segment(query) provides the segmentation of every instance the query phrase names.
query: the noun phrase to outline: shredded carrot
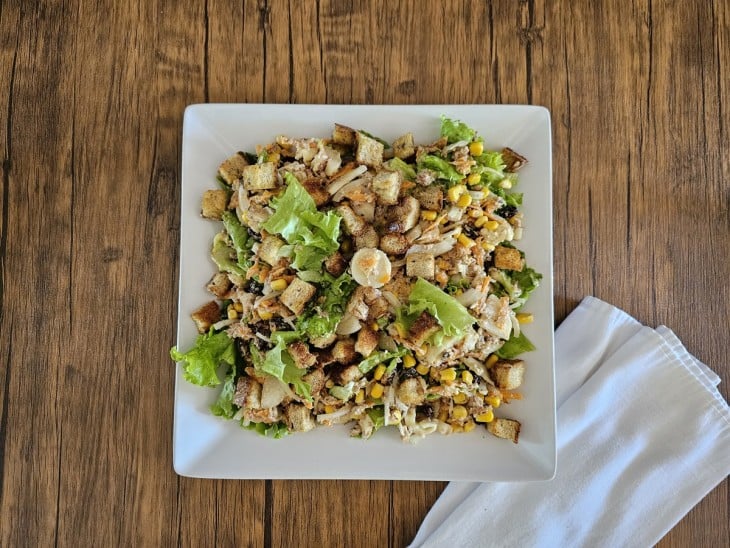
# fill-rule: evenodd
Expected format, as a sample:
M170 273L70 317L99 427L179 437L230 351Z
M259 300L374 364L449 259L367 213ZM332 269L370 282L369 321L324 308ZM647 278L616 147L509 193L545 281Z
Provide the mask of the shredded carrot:
M510 400L520 400L523 398L521 393L509 391L501 390L502 399L506 402Z
M415 182L406 180L404 182L403 180L401 187L404 189L408 189L412 188L416 186Z

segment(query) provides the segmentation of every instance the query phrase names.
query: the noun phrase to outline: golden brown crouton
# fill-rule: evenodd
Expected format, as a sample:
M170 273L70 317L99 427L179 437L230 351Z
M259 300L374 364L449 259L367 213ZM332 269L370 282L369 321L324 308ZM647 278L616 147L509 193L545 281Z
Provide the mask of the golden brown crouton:
M347 269L348 264L346 260L342 254L338 251L331 256L324 260L324 264L325 270L333 276L338 277Z
M490 370L491 376L498 387L505 390L512 390L518 388L522 383L524 375L524 362L521 360L500 360L494 364Z
M357 365L351 365L351 366L343 368L335 375L336 379L340 384L344 385L349 382L353 382L358 380L364 375L359 369Z
M292 402L286 407L284 412L289 429L296 432L306 432L313 429L316 425L309 409L301 404Z
M336 361L342 364L350 364L356 359L355 342L349 338L337 340L332 350L332 355Z
M296 341L287 345L287 350L291 356L297 368L301 369L305 369L314 365L317 361L317 357L309 351L308 345L302 341Z
M395 140L392 145L395 156L402 159L409 158L415 154L415 146L413 134L409 132Z
M217 190L206 190L203 195L202 204L202 209L201 213L203 217L209 219L220 220L222 215L226 210L228 202L228 191L221 189Z
M221 316L220 307L216 301L210 301L210 302L202 306L193 312L191 316L197 327L199 333L206 333L214 323L220 320Z
M314 347L322 349L328 347L336 341L337 337L335 333L331 333L331 334L318 337L310 339L310 342ZM322 365L327 365L325 364L319 364Z
M523 269L523 263L524 263L519 250L515 248L500 246L495 247L494 254L494 267L501 269L506 269L520 271Z
M435 317L426 311L423 311L414 322L411 326L408 332L408 337L411 343L416 346L420 346L433 334L441 328Z
M388 234L384 234L380 239L380 249L390 255L402 255L408 250L411 244L404 234L394 233L390 233Z
M420 378L415 378L414 377L403 380L398 387L397 392L398 399L408 405L420 405L425 399L426 392L425 391L424 381Z
M377 195L379 201L384 204L389 205L397 204L402 182L402 174L398 171L393 171L383 170L376 173L372 180L372 189Z
M312 396L316 398L317 395L322 389L325 385L326 380L324 372L320 369L314 369L309 373L303 376L302 380L310 385L310 389Z
M242 181L245 189L254 191L272 189L276 188L277 184L277 177L276 164L272 162L264 162L264 163L247 166L242 170Z
M279 261L278 253L285 242L276 236L271 234L266 234L262 239L257 253L260 259L264 260L267 263L272 266L276 265Z
M357 146L355 159L359 164L363 164L374 168L378 168L382 165L383 159L384 145L380 142L368 136L361 132L357 132L356 135Z
M223 162L218 169L218 175L228 184L232 186L233 182L241 178L243 168L249 165L249 164L242 152L237 152L237 153Z
M438 185L431 185L426 187L417 187L413 192L414 197L418 200L422 208L433 211L441 212L443 206L444 192Z
M498 437L511 440L517 444L521 427L521 423L517 420L497 418L486 425L489 432Z
M385 216L386 223L396 223L400 226L398 232L406 232L413 228L418 223L420 215L420 205L417 199L412 196L406 196L401 199L397 205L388 207Z
M333 142L337 144L350 146L355 145L356 139L356 132L352 128L342 125L336 123L333 132L332 138Z
M337 362L334 358L330 349L326 349L322 350L317 350L316 353L317 359L316 368L322 368ZM310 343L314 344L314 339L310 339Z
M218 271L207 285L207 289L219 299L223 299L230 289L232 284L227 274Z
M345 230L347 233L355 237L361 235L369 226L364 219L355 213L349 205L343 204L336 208L337 213L342 217Z
M516 172L527 163L527 159L519 154L513 150L509 148L505 147L501 152L503 161L505 164L505 172Z
M315 202L316 206L321 206L327 203L330 199L330 195L322 181L317 179L306 179L302 184L306 191L308 192Z
M368 356L374 351L378 344L379 338L378 334L368 326L364 326L359 330L354 349L364 357Z
M369 306L367 321L371 322L376 320L387 314L390 306L387 300L383 297L379 297L372 302Z
M296 315L300 315L303 311L306 305L314 296L317 288L313 285L304 281L296 276L289 285L283 292L280 297L280 301Z
M254 409L259 409L261 406L261 399L262 385L256 380L247 376L243 376L238 379L235 392L232 400L234 404L241 408Z
M379 236L375 228L371 225L367 225L364 231L360 234L354 237L354 243L356 249L371 248L377 248L379 244Z
M435 276L435 259L433 254L425 252L414 252L406 256L406 275L413 277L421 277L427 280L432 280Z

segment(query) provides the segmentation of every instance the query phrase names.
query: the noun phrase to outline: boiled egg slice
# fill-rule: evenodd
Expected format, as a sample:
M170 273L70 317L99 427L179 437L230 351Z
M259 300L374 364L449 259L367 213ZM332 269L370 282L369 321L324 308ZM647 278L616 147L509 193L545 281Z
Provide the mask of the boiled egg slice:
M383 251L373 248L364 248L357 251L353 256L351 262L351 269L352 275L356 282L361 285L375 288L379 288L386 284L390 279L392 266L387 256Z

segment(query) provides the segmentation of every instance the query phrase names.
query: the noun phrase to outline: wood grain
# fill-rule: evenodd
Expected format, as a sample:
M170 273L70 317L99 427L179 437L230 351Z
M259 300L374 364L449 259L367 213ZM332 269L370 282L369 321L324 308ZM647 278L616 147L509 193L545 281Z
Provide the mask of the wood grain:
M730 311L730 260L730 144L729 127L730 8L727 2L599 1L492 0L466 2L322 0L96 2L3 0L0 4L0 145L2 151L0 212L0 546L154 545L169 546L407 545L445 484L436 482L208 481L176 477L171 466L173 372L166 350L174 343L178 272L181 123L185 105L201 102L391 103L533 103L549 107L553 120L556 320L561 321L584 295L592 294L620 306L646 324L671 326L694 354L719 372L725 397L730 376L725 323ZM671 530L659 546L727 546L730 542L727 480Z

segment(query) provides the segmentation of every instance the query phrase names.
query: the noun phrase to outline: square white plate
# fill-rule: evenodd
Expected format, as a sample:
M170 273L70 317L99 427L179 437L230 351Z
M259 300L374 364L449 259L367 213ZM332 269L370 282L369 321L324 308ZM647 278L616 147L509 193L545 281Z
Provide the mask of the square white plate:
M201 196L206 189L217 188L216 171L221 162L238 150L254 151L257 144L270 143L279 133L295 137L330 136L334 122L364 130L390 141L410 130L419 144L438 139L441 114L464 121L483 135L487 149L508 146L527 157L529 163L520 172L518 191L524 192L525 230L519 247L525 251L528 263L544 275L541 285L532 296L527 308L535 314L535 322L523 328L538 350L524 355L526 371L522 392L525 399L501 406L496 415L519 420L523 424L518 445L494 437L481 427L468 434L432 435L414 445L402 442L395 428L384 428L367 441L348 437L349 426L321 427L304 434L293 434L277 441L239 427L236 421L224 421L208 412L219 390L197 387L184 381L180 365L176 370L173 465L178 474L191 477L245 479L373 479L499 481L550 480L554 475L556 463L556 418L553 347L551 157L551 131L549 111L541 107L508 105L457 105L385 106L222 104L191 105L185 110L183 130L180 272L177 345L187 351L198 335L189 314L212 297L204 288L216 269L209 257L210 245L220 224L200 218Z

